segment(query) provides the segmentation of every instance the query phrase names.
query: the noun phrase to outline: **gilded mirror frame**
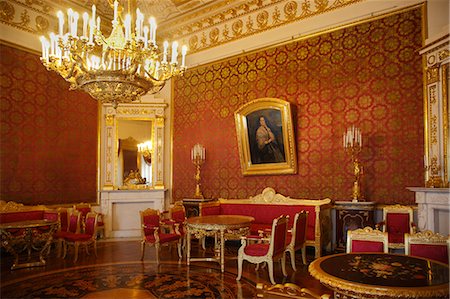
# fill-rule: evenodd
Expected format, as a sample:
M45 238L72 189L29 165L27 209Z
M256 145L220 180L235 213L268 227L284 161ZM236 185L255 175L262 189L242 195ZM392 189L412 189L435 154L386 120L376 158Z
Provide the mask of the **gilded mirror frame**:
M151 121L152 131L153 152L152 157L152 179L151 186L137 186L134 189L164 189L164 128L164 111L167 105L154 103L144 104L128 104L121 105L115 109L110 105L103 105L102 110L101 147L101 160L100 170L101 175L100 179L101 183L100 190L107 190L132 189L134 188L126 188L121 184L119 184L117 179L118 163L118 138L119 122L125 120L142 120Z

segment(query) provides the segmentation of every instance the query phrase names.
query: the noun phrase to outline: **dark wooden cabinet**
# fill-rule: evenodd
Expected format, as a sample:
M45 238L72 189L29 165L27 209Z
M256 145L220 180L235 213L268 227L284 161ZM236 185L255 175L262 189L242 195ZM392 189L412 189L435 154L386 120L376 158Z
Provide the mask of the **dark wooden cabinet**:
M367 226L374 228L374 220L375 202L362 202L340 201L336 201L334 204L336 215L336 250L341 251L345 250L346 246L347 232L349 230L354 230L359 228L363 228Z
M186 212L186 216L187 218L197 216L199 216L199 207L201 203L204 203L213 201L216 199L183 199L183 204L185 208Z

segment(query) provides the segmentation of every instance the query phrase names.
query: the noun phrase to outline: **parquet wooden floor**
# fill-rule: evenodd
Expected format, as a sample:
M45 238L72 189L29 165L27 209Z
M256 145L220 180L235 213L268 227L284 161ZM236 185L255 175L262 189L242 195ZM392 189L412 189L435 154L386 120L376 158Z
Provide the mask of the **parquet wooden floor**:
M99 264L131 262L135 263L140 261L140 241L137 239L118 239L116 240L100 240L98 243L98 255L96 258L93 253L86 255L84 248L80 248L79 257L76 265L73 261L73 253L69 252L65 259L56 257L56 251L53 247L47 259L47 266L10 270L12 263L12 257L3 251L1 253L1 284L3 285L28 276L44 275L50 272L63 269L70 269L76 267ZM297 272L293 271L290 265L290 258L286 259L288 275L287 277L283 277L279 263L276 263L274 269L274 275L277 283L282 283L291 282L311 290L319 294L332 293L308 274L307 265L303 265L301 261L301 255L299 251L296 256ZM254 265L244 261L243 273L243 277L250 281L255 285L261 282L266 284L270 284L267 269L263 267L256 271ZM227 242L226 248L225 271L235 276L237 272L237 251L240 245L238 241ZM138 291L133 291L121 289L113 289L96 296L90 296L87 298L151 298L147 293ZM160 255L161 263L186 263L185 256L179 262L176 248L162 247ZM202 250L198 245L194 244L190 256L207 256L211 255L212 249ZM147 263L155 260L155 248L146 246L145 261ZM220 264L213 262L194 262L191 264L214 269L220 269ZM309 261L313 261L313 251L307 251L307 257ZM48 281L49 286L54 282ZM231 280L227 280L228 285Z

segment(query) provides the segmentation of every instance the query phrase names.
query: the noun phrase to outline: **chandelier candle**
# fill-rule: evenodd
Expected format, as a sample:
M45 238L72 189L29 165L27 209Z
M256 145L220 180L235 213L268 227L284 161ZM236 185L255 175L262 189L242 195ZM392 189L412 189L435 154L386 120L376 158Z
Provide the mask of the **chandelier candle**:
M48 70L57 72L67 81L71 83L70 89L81 89L102 103L110 103L115 109L121 103L128 103L139 100L145 94L159 92L164 86L166 81L175 76L183 75L186 70L185 59L187 48L184 44L181 48L181 65L179 65L178 42L174 41L170 50L168 41L164 41L164 50L162 54L156 43L156 32L157 26L155 18L150 17L145 25L145 17L138 7L136 11L136 19L133 25L131 10L122 18L118 0L113 2L114 17L112 21L112 29L108 38L101 31L101 19L96 14L96 6L92 6L91 16L86 12L82 13L83 25L82 36L78 37L78 27L79 13L69 8L67 12L67 26L65 26L66 15L61 11L57 12L59 28L57 35L53 33L49 34L50 41L41 35L42 51L41 61ZM170 52L171 57L170 64L167 58Z

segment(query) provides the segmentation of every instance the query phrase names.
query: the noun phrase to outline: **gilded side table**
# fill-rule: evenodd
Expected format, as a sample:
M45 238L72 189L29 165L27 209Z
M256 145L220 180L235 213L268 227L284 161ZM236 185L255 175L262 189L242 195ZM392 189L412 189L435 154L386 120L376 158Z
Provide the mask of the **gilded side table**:
M345 250L346 245L347 231L350 230L354 230L359 228L363 228L367 226L374 228L374 218L375 202L362 202L340 201L336 201L334 205L336 213L336 249L339 251Z

